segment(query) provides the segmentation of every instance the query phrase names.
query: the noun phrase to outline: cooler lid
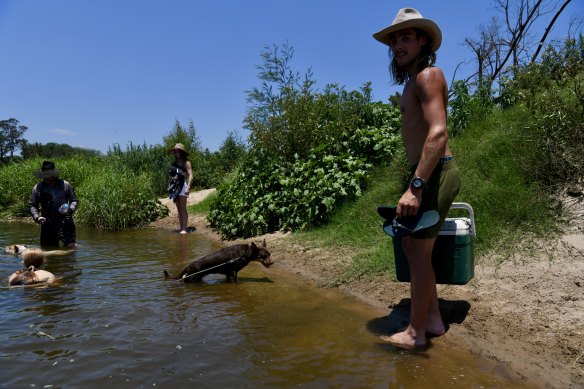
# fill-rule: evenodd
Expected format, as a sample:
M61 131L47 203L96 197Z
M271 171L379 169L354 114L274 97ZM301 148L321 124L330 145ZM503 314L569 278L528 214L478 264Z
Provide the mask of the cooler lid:
M471 220L468 218L461 217L463 218L446 218L444 223L440 231L440 235L470 235Z

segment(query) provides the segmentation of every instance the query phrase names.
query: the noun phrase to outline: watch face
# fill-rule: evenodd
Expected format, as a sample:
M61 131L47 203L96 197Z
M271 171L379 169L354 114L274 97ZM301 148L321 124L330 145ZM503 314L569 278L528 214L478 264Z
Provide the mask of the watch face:
M414 178L411 183L412 187L416 189L422 188L424 184L423 180L420 178Z

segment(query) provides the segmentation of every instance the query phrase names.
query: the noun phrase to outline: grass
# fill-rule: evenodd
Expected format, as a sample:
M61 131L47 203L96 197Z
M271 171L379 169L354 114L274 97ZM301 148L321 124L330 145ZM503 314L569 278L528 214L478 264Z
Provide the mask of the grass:
M211 203L215 200L217 196L217 192L215 191L211 193L210 193L204 200L196 204L194 204L188 207L188 212L194 214L202 215L206 215L209 212Z
M545 239L547 232L557 233L556 221L560 214L560 208L552 193L530 177L528 168L524 165L523 158L526 154L534 154L538 151L525 144L523 125L527 119L519 108L505 111L496 111L484 120L476 122L463 137L453 140L452 145L463 175L463 186L459 197L472 205L475 211L477 227L477 248L484 252L489 250L512 251L515 244L521 237L532 234Z
M553 237L559 232L557 220L561 215L561 209L549 191L530 179L523 161L524 153L536 152L524 144L523 127L526 119L520 109L497 112L477 122L450 143L462 174L462 187L456 201L469 203L473 207L477 231L477 238L474 244L476 259L487 258L487 253L497 254L498 261L507 259L519 249L517 243L529 237L533 239L544 239ZM336 282L348 282L364 275L385 274L394 274L394 259L391 239L382 230L382 221L376 212L377 206L383 204L395 204L400 196L404 181L409 174L404 166L402 157L388 166L378 167L369 177L367 190L355 202L346 204L334 215L326 226L294 234L291 239L310 245L315 245L336 253L343 253L350 257L343 274ZM449 216L467 216L464 211L453 211Z
M107 164L105 157L62 158L54 160L61 177L71 183L79 200L79 207L75 217L78 222L100 229L118 230L143 227L156 218L165 215L167 211L156 203L156 197L151 185L151 176L146 173L134 173L125 166L111 161ZM41 166L42 158L33 158L0 166L0 217L28 216L28 201L32 188L39 180L32 173Z
M308 231L294 234L292 239L306 243L307 242L332 250L339 255L350 256L351 260L345 272L337 282L346 282L366 274L394 273L393 248L391 238L382 231L382 220L375 211L379 205L395 203L402 186L402 168L398 163L394 163L389 166L382 166L375 169L369 177L367 183L368 189L354 202L345 204L331 219L326 226Z

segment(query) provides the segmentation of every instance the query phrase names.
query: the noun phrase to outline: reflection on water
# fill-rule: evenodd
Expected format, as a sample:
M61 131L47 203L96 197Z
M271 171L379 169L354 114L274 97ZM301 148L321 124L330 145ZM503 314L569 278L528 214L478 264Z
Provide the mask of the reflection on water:
M79 227L80 248L72 255L49 258L47 269L61 278L57 285L44 288L6 288L6 277L20 267L20 259L10 255L0 256L0 276L4 280L0 288L0 387L96 387L163 387L176 386L258 388L268 387L347 388L423 387L431 383L433 387L528 387L494 365L448 345L446 340L437 340L433 348L425 352L405 352L377 342L377 333L370 328L371 323L387 318L387 312L380 312L334 290L318 289L292 275L278 270L277 263L268 270L254 262L240 272L237 284L226 283L223 276L209 276L201 283L188 284L163 278L163 268L176 275L192 259L221 247L193 233L185 236L160 230L131 231L116 233L100 232ZM35 234L35 225L0 224L0 246L26 242Z

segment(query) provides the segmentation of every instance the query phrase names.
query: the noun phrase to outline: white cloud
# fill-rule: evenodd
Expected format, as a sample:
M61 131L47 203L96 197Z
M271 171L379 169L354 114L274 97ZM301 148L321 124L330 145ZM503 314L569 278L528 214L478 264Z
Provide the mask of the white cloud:
M61 135L76 136L78 135L78 133L74 131L66 129L55 129L50 131Z

